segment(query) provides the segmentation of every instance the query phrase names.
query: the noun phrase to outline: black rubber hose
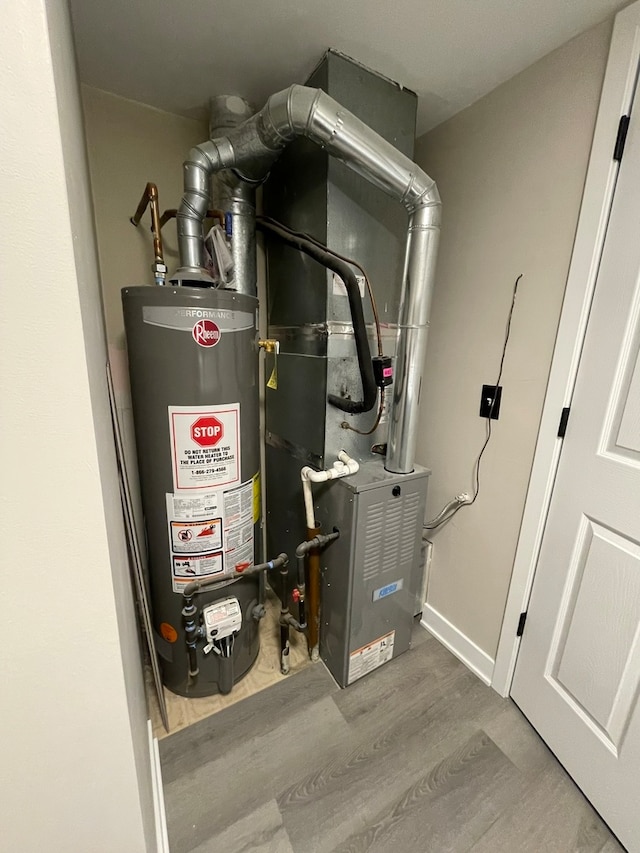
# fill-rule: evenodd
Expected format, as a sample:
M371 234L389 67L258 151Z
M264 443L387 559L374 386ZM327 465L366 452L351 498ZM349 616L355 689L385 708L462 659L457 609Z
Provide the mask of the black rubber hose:
M293 235L269 222L263 220L256 223L256 228L274 235L288 245L306 254L326 268L337 274L344 282L348 297L364 398L360 402L330 394L327 399L330 404L346 413L357 414L370 411L375 405L377 398L377 387L375 381L362 304L357 278L350 266L326 251L321 247L301 236Z
M234 661L231 653L227 655L219 657L219 667L218 688L221 695L228 695L231 691L233 687L235 678L234 675Z

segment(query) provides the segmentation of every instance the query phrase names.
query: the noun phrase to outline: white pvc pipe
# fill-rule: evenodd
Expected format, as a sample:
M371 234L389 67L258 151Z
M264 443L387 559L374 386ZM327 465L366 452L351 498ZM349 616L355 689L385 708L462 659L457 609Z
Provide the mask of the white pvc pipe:
M305 471L310 469L303 468L301 472L305 510L306 525L308 529L315 529L315 516L313 504L313 498L312 494L311 481L305 477Z
M338 458L330 468L318 471L307 466L301 468L301 476L305 508L305 513L307 528L312 529L316 527L316 522L313 504L312 482L325 482L332 479L342 478L356 473L359 469L359 463L348 455L345 451L341 450L338 454Z

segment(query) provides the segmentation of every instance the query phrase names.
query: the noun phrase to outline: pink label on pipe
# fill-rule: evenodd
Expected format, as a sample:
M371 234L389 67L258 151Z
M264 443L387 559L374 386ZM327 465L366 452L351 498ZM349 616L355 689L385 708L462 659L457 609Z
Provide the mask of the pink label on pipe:
M392 367L388 367L383 369L383 376L386 378L391 377L393 374L393 369Z

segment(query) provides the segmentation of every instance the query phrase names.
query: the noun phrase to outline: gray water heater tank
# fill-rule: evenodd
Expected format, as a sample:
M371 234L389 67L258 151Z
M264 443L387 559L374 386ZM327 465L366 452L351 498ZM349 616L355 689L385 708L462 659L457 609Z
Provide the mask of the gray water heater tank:
M222 578L259 560L260 494L259 394L258 383L257 298L229 291L195 287L138 287L122 289L138 461L149 559L148 583L153 620L164 683L173 693L193 697L218 693L223 663L219 648L204 650L204 642L198 645L198 679L190 679L181 612L183 604L181 591L189 581ZM234 681L242 677L257 659L259 640L256 608L264 594L259 579L248 577L197 597L199 607L232 596L239 601L243 622L231 651Z

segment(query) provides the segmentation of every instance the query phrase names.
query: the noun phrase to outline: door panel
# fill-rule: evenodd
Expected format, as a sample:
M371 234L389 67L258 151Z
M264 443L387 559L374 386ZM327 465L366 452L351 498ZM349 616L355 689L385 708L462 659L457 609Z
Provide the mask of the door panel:
M629 340L629 350L633 355L622 364L633 368L618 375L614 384L616 391L613 400L611 427L606 437L606 450L610 453L616 453L640 463L640 352L639 316L640 304L633 305L623 350Z
M583 516L574 556L569 571L564 597L552 643L546 677L557 690L575 703L577 712L611 750L616 755L631 711L640 676L640 670L633 667L638 644L638 627L640 623L640 546L620 534L603 527ZM626 608L619 608L624 600Z
M568 424L536 574L511 695L628 849L640 851L640 715L638 707L640 680L640 132L636 116L632 118L614 200Z

